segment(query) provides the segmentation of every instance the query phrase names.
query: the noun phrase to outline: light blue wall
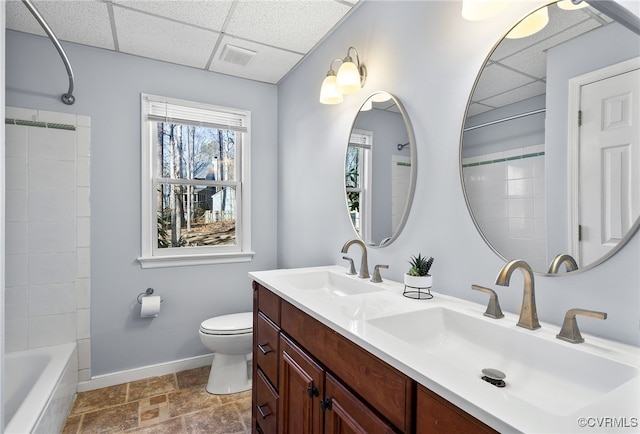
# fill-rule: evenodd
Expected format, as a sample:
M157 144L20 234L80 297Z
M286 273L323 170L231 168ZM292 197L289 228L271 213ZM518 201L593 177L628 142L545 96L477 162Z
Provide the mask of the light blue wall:
M72 44L64 44L76 75L76 105L64 106L58 96L67 89L67 77L60 59L49 39L8 31L6 52L6 105L89 115L92 121L91 132L91 301L92 375L100 375L185 358L208 353L199 340L198 328L201 321L214 315L251 310L252 294L248 271L276 268L276 214L277 90L276 86ZM142 270L136 260L140 253L140 96L142 92L249 110L252 114L252 246L256 254L252 262L246 263ZM140 319L136 295L152 286L164 300L159 317L152 319Z
M495 255L477 232L467 210L461 187L459 163L459 140L466 104L477 74L492 47L512 25L529 12L542 5L543 1L512 2L502 15L480 22L467 22L460 17L461 3L448 1L365 1L320 47L279 86L279 114L278 245L279 267L291 267L343 263L339 249L354 233L344 208L343 179L344 150L353 118L367 95L374 91L385 90L399 97L411 118L417 143L418 171L414 205L403 233L390 247L369 251L369 264L390 264L390 270L383 270L383 277L401 281L410 255L419 253L434 256L434 290L486 304L486 297L470 289L472 282L491 286L504 262ZM536 294L540 319L560 326L567 309L577 307L606 311L610 315L606 321L580 321L582 331L638 345L640 341L640 235L636 234L628 245L612 259L592 270L574 276L537 277ZM346 97L341 105L327 106L318 103L319 89L329 60L344 55L349 46L355 46L369 73L363 92ZM519 272L508 287L497 289L504 310L517 313L522 299L522 278ZM355 249L352 254L358 263L359 255Z

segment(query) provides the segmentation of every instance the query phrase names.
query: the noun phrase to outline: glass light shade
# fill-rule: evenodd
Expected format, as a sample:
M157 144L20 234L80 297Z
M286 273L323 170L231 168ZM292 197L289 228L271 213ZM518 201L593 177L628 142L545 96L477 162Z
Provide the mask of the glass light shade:
M385 102L391 99L391 95L389 93L385 92L379 92L369 97L370 101L375 102Z
M517 39L526 37L534 34L543 29L549 21L548 11L548 7L543 7L525 18L512 29L505 37L509 39Z
M557 3L557 5L560 9L567 10L575 10L583 8L588 6L588 4L584 1L576 5L570 0L562 0Z
M350 61L345 61L339 68L337 76L337 85L338 89L341 93L346 95L358 92L361 88L361 80L360 73L356 65Z
M473 21L477 21L490 18L498 14L508 6L508 2L504 0L463 0L462 9L462 15L466 20Z
M330 74L326 76L322 84L320 95L320 103L327 104L338 104L343 102L343 97L342 93L338 91L335 75Z

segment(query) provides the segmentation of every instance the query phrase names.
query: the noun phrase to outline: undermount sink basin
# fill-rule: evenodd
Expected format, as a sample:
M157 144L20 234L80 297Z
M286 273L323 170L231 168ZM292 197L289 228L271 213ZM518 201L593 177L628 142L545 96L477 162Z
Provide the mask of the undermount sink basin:
M537 336L536 332L518 328L509 324L461 312L443 307L436 307L427 309L367 320L367 324L411 346L426 364L438 364L447 372L461 381L477 381L489 388L497 387L481 380L483 368L497 369L506 374L506 386L498 391L506 401L520 401L559 416L569 415L638 376L640 371L638 367L584 351L577 345L570 344L545 336Z
M283 273L276 279L289 287L315 295L320 295L332 297L341 297L369 293L384 290L367 279L361 279L355 276L339 273L329 270L305 270L293 273Z

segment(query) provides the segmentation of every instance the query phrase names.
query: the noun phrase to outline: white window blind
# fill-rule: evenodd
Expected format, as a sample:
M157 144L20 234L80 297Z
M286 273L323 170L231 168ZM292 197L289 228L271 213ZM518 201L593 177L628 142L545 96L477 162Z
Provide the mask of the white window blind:
M188 124L205 127L229 130L240 132L247 132L245 117L243 114L237 113L230 111L212 111L210 107L207 109L197 107L197 103L192 106L186 106L174 103L169 101L157 100L147 95L148 105L147 119L153 121Z

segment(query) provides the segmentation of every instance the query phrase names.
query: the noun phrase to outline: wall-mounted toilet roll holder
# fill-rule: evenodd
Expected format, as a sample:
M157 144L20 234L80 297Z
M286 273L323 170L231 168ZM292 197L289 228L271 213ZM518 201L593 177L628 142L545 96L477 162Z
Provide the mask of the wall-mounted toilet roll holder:
M152 288L147 288L145 292L138 294L137 298L137 302L140 304L142 304L142 298L148 296L152 295L154 293L154 289ZM164 300L163 301L162 297L160 301L163 302Z

